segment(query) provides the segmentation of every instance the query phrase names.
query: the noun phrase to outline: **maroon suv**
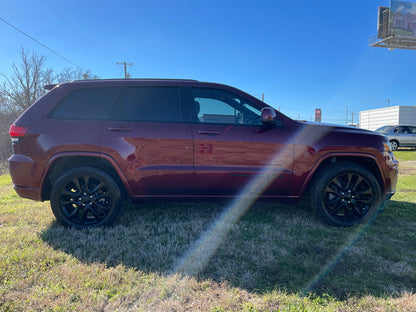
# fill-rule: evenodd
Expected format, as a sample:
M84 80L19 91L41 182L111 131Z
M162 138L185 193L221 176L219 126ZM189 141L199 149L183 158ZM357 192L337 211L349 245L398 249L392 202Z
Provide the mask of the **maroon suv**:
M50 91L37 101L18 118L9 130L15 153L9 158L9 166L15 189L20 196L40 201L49 200L55 217L63 224L81 228L111 224L120 214L124 198L227 197L238 196L298 199L309 194L311 206L327 223L338 226L348 226L368 220L384 201L394 195L398 173L398 163L391 152L387 138L377 133L354 128L324 125L294 121L257 99L237 89L225 85L188 80L108 80L82 81L46 86Z

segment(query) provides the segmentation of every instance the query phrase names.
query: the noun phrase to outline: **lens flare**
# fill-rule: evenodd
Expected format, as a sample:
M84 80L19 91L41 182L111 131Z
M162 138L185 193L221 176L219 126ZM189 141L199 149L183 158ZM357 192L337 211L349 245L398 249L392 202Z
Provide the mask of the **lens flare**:
M186 275L196 275L204 269L220 245L225 239L227 235L232 228L241 218L251 206L253 203L274 180L279 178L280 173L276 171L273 165L280 162L281 170L291 170L292 161L283 164L279 161L281 153L277 153L257 175L254 179L249 182L241 192L211 225L207 230L203 232L199 239L194 243L192 247L177 263L173 273L180 273ZM299 158L303 157L310 150L310 146L312 146L327 134L329 130L323 130L323 127L315 128L311 131L311 126L306 125L299 133L295 135L294 142L308 142L308 145L295 145L295 157Z

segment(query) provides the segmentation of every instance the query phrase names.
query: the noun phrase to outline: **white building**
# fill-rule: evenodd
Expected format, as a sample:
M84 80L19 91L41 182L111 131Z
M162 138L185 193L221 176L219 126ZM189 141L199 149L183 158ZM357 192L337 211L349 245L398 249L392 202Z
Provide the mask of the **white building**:
M387 125L395 125L399 124L416 126L416 106L395 106L393 107L389 107L371 110L363 111L360 112L360 116L359 127L370 130L374 130L382 126Z

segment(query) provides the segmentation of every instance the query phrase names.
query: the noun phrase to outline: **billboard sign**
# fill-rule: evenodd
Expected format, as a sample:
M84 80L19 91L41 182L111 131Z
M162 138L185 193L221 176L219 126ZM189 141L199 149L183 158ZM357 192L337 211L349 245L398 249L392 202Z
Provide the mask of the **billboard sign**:
M315 122L321 122L322 112L320 108L316 108L315 111Z
M377 34L379 39L382 39L388 37L388 33L389 17L389 8L387 7L380 7L379 5L378 11L378 15Z
M398 1L392 0L390 10L390 24L389 22L390 33L402 37L416 38L416 3L412 2Z

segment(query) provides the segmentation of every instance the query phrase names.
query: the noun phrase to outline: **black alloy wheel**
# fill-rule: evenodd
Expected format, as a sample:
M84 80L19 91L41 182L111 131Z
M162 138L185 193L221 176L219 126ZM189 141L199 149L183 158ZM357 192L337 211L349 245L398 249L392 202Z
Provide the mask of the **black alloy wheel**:
M351 163L338 163L330 166L320 173L315 181L315 194L312 202L323 220L329 224L337 226L351 226L355 224L368 221L374 214L380 206L381 198L380 186L375 178L369 171L364 168Z
M120 197L120 189L112 177L105 172L99 169L90 167L78 167L70 170L57 179L51 193L51 204L52 210L58 221L65 225L80 228L87 228L112 224L119 215L121 211Z

